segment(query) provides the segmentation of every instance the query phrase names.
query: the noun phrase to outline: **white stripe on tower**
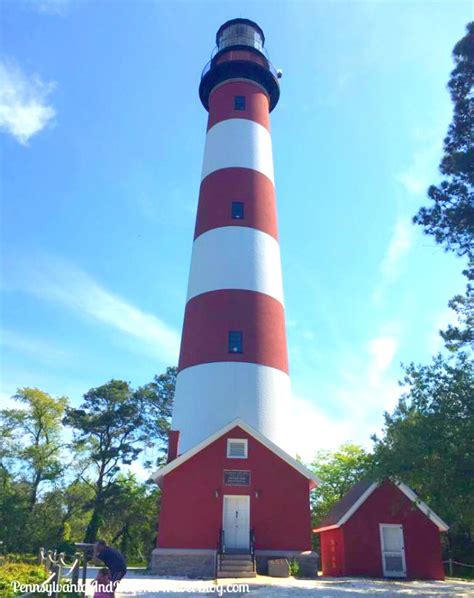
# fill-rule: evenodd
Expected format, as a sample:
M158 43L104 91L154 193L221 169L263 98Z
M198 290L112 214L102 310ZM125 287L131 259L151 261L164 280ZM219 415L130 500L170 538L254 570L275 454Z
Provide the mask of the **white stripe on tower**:
M281 271L280 249L277 241L271 236L253 228L228 226L213 229L199 236L194 242L188 288L187 300L206 292L222 289L243 289L267 294L283 303L283 293Z
M209 412L202 408L196 409L196 385L201 396L218 396L222 398L219 408L219 417L224 424L216 426L213 432L234 419L236 410L241 418L256 429L265 429L268 437L279 446L285 446L284 432L288 429L284 426L278 426L279 423L274 416L275 409L288 414L288 399L291 393L289 376L280 370L252 363L216 362L218 363L204 364L184 369L179 373L176 390L181 400L174 405L173 422L179 421L183 430L187 430L186 443L191 447L203 440L201 430L209 429ZM246 398L258 396L257 408Z
M236 167L252 169L262 173L274 183L274 177L271 138L269 131L261 125L251 120L240 118L236 118L218 122L207 132L202 173L202 179L217 170L232 167Z

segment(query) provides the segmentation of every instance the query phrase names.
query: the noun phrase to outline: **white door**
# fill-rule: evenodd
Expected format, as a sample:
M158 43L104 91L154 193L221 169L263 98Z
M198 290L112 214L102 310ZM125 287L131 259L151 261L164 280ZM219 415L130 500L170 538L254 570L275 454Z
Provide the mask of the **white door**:
M228 549L249 550L249 516L250 496L224 495L223 518L224 540L226 550Z
M403 526L396 524L380 524L381 551L382 557L383 573L385 577L406 577L406 567L404 546L403 533Z

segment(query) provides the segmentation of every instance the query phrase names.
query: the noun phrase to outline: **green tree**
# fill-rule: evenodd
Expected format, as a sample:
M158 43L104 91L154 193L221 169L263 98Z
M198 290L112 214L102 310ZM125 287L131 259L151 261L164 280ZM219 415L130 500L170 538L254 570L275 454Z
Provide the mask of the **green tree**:
M458 321L457 325L449 325L447 329L439 332L447 349L453 352L460 350L468 351L473 347L474 339L474 299L472 291L472 287L469 283L465 297L462 295L456 295L449 303L449 307L456 312Z
M120 380L113 380L101 386L90 390L84 395L84 400L79 409L68 408L63 422L74 429L74 437L73 448L90 467L93 479L90 483L95 495L91 505L91 515L84 538L84 542L95 542L104 517L107 501L113 490L115 481L120 469L120 465L130 465L137 459L147 438L145 431L145 414L140 401L128 383ZM84 474L83 479L88 480Z
M12 398L22 404L22 408L14 409L5 409L0 411L0 435L2 439L2 446L0 450L2 467L13 471L29 484L28 511L32 512L37 501L40 488L44 482L54 482L61 476L63 468L61 461L61 450L64 444L61 434L62 430L61 422L67 403L67 398L55 398L36 388L20 388Z
M176 383L177 371L177 367L168 367L164 373L155 376L153 381L139 388L136 395L143 407L145 414L145 427L148 437L147 446L153 454L153 458L147 459L144 464L147 469L162 464L166 456L167 444L167 434L170 426Z
M446 251L451 251L468 259L468 267L463 273L469 278L465 296L457 294L448 305L457 313L458 325L450 326L440 333L449 351L471 348L474 341L474 294L471 282L474 278L474 22L467 24L467 33L455 46L453 52L455 67L451 74L448 86L454 106L453 119L444 142L444 153L439 169L444 178L439 185L429 186L428 195L433 203L428 207L422 207L412 220L423 227L425 233L433 236L436 242L444 245Z
M80 479L71 480L65 480L61 486L53 489L43 497L41 506L38 510L43 525L38 526L34 551L40 546L48 546L71 554L75 552L74 543L83 541L84 531L91 517L91 510L95 496L92 486ZM42 531L46 526L48 530Z
M424 366L411 364L406 368L403 383L406 389L393 413L386 413L384 430L382 438L374 437L374 451L373 474L380 478L390 476L406 483L420 494L436 512L451 525L450 533L451 545L455 548L471 541L471 532L474 527L474 453L472 449L472 441L474 437L474 365L462 351L447 358L440 355L434 358L431 364Z
M147 561L153 548L156 537L156 531L160 490L154 483L148 483L138 482L133 474L119 476L114 491L110 499L104 522L105 537L112 545L118 545L123 553L133 561Z
M474 298L472 282L474 278L474 23L468 23L466 34L456 45L453 51L455 65L448 84L454 107L453 119L444 142L444 154L440 164L440 171L443 176L441 183L428 188L428 195L432 202L429 207L421 207L413 220L447 250L467 258L468 266L463 273L469 278L465 295L457 295L448 304L456 313L458 322L440 333L451 356L437 355L428 366L410 364L405 370L404 384L408 387L393 414L385 414L385 434L381 439L375 438L375 467L379 476L394 475L413 487L450 523L449 540L452 554L460 558L472 551L474 468L472 441L474 437L473 410L474 396L472 350L474 339Z
M0 537L8 551L35 551L41 546L74 551L73 543L84 540L93 541L101 527L107 539L118 543L131 558L143 560L150 552L156 533L160 491L154 484L141 483L123 473L123 465L130 465L147 451L156 457L151 466L162 460L170 423L177 369L170 367L163 374L155 376L152 382L134 391L126 382L114 380L87 393L80 408L69 407L66 399L54 399L38 389L20 389L14 398L27 406L20 409L8 409L0 412ZM65 453L64 424L72 427L73 437L65 464Z
M366 476L369 469L370 455L360 446L348 443L342 445L337 451L333 452L326 450L321 450L317 452L314 460L310 467L321 481L314 495L312 506L312 516L314 525L319 523L327 514L334 504L346 494L352 486Z
M443 244L447 250L453 251L460 255L466 255L471 261L474 256L474 197L473 193L474 177L474 23L468 23L467 33L454 47L453 54L455 65L448 86L454 106L453 119L444 142L444 155L440 164L440 171L444 178L440 184L429 188L428 195L434 203L428 207L422 207L414 218L414 222L424 227L426 234L432 235L438 243Z
M16 480L6 471L0 472L0 539L3 543L3 548L8 552L19 552L29 548L28 543L29 538L26 529L29 514L28 501L30 493L30 485L21 480Z

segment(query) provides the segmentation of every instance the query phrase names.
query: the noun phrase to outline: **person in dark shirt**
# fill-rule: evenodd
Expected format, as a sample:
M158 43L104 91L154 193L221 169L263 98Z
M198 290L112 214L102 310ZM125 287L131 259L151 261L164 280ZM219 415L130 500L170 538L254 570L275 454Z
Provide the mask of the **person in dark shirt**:
M95 554L98 559L102 560L111 573L111 579L114 591L120 581L125 575L127 572L127 568L125 559L122 553L116 549L107 545L105 541L99 539L95 546Z

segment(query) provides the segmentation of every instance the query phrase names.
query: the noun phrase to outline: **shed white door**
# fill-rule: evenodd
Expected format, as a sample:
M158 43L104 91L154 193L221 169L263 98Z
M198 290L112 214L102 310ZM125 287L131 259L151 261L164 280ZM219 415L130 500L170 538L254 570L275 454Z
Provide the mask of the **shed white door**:
M406 566L403 533L403 526L396 524L380 524L381 551L382 557L383 573L385 577L406 577Z
M249 516L250 496L224 495L223 518L224 540L226 549L249 550Z

